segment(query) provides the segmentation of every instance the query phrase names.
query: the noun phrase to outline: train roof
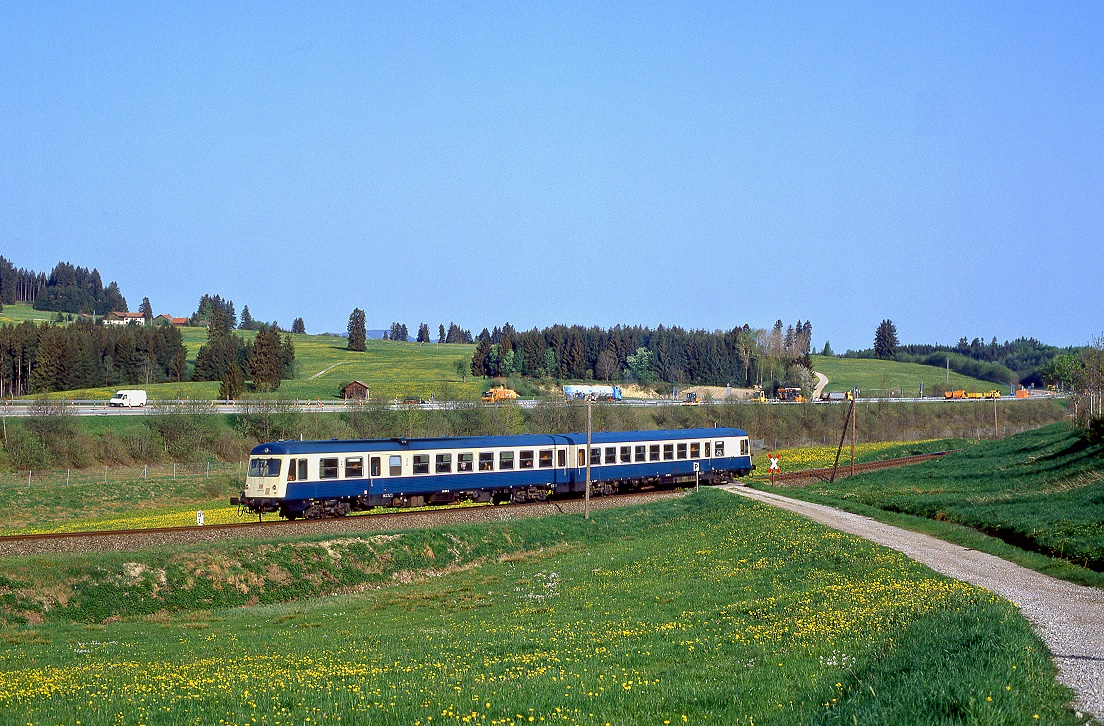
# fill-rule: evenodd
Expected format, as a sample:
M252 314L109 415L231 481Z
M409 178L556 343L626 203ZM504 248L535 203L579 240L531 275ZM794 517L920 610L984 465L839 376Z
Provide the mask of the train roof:
M565 434L540 434L497 436L444 437L434 438L348 439L316 440L305 441L289 440L263 443L255 446L250 455L288 455L383 451L392 452L397 450L470 449L502 447L534 447L575 444L585 445L587 436L585 432ZM616 432L593 432L592 443L596 445L623 442L644 442L656 440L687 439L705 439L719 437L747 436L746 431L734 428L698 428Z

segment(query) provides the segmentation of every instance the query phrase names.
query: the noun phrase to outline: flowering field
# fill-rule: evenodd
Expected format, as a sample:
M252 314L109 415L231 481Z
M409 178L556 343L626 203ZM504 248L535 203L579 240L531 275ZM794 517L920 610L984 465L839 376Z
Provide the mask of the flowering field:
M767 474L770 456L780 456L780 466L783 473L819 468L827 468L832 466L837 452L837 445L829 445L765 450L758 455L756 477L765 478ZM856 444L856 462L865 462L878 461L916 454L962 447L969 443L962 440L945 440L927 439L913 442L865 442ZM846 443L840 455L840 466L850 462L850 445Z
M116 467L109 469L106 482L103 469L67 472L63 470L37 473L32 476L3 474L0 478L0 535L186 525L195 524L196 510L203 509L207 524L230 521L229 497L240 490L242 478L234 464L213 467L209 479L202 469L180 467L178 476L174 476L171 464L145 470L141 467Z
M131 616L101 625L55 624L0 630L0 721L32 724L320 724L325 723L440 724L927 723L1078 723L1061 705L1069 694L1055 683L1046 651L1013 606L981 590L943 578L898 554L785 513L713 489L632 510L597 512L588 528L578 517L442 530L434 541L485 542L485 556L463 563L450 548L424 551L423 534L409 533L387 541L395 554L418 547L426 570L394 572L388 581L339 596L242 608ZM59 558L59 566L103 568L115 560L105 556L102 562ZM540 526L556 532L539 549ZM389 566L382 560L361 562L366 569ZM185 586L169 578L161 587Z

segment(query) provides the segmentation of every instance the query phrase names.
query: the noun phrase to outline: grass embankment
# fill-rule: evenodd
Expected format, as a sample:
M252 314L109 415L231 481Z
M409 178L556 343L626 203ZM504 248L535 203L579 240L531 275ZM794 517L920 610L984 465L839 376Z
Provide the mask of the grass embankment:
M6 613L20 610L34 593L52 604L34 611L43 626L8 628L0 641L0 710L16 723L316 723L344 721L385 724L674 723L1000 723L1023 722L1075 723L1044 647L1012 605L976 588L937 575L901 555L789 514L714 490L703 493L639 508L600 511L588 526L579 516L341 539L220 544L189 549L11 560L5 570ZM355 594L288 603L278 601L352 590ZM256 601L257 607L219 609Z
M875 509L903 516L890 523L908 524L907 519L922 518L936 523L923 526L929 533L1009 558L1040 571L1087 584L1104 586L1104 447L1088 445L1076 430L1063 423L998 440L975 444L952 456L902 469L874 472L857 477L784 490L787 495L833 504L864 513ZM978 532L961 531L957 524ZM1069 564L1056 563L1052 557Z
M814 370L822 373L830 379L825 391L848 391L858 385L862 397L902 396L913 397L920 395L920 382L923 382L926 396L938 391L960 389L970 392L984 392L995 389L1002 390L1007 394L1007 386L967 376L951 371L949 377L944 369L920 364L885 360L828 357L813 355L811 359Z

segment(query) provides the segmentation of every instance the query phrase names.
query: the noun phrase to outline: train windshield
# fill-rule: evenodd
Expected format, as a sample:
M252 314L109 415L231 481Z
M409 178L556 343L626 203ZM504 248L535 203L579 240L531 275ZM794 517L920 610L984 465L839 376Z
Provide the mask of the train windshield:
M250 460L248 476L253 477L279 477L281 470L281 460L276 458L254 458Z

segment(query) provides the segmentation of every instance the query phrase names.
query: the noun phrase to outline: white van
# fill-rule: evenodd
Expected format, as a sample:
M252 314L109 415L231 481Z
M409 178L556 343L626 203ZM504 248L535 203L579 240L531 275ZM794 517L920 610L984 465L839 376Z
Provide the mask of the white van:
M143 390L119 390L108 402L109 406L116 407L145 407L147 400L147 393Z

